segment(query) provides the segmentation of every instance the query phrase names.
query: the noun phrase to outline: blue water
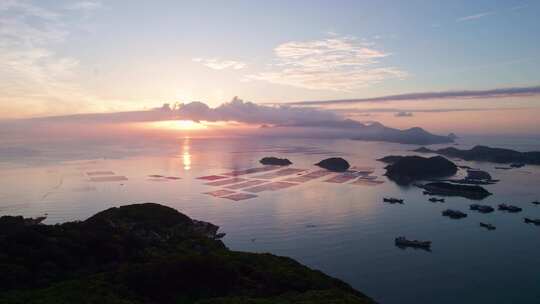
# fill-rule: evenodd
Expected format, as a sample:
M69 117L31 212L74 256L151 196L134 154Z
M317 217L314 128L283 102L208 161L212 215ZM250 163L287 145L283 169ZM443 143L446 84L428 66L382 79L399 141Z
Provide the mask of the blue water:
M375 187L325 183L323 178L284 190L260 193L258 198L236 202L201 194L214 189L195 178L204 175L222 173L229 170L256 167L260 157L271 155L287 157L294 162L294 167L312 169L312 164L329 156L342 156L354 165L375 167L375 175L382 176L384 165L374 159L391 154L410 154L414 146L344 140L293 139L289 140L217 139L180 139L174 142L155 143L150 146L134 143L96 146L72 145L44 145L32 147L35 153L17 153L16 148L0 156L0 214L38 216L47 213L47 224L85 218L108 207L139 202L156 202L171 206L194 218L214 222L227 234L223 241L233 250L267 252L292 257L307 265L344 280L381 303L469 303L540 303L540 227L523 224L522 217L540 218L540 208L529 203L540 198L540 167L531 166L507 171L494 169L495 164L457 162L487 171L502 182L486 187L495 194L481 202L487 204L511 203L525 208L521 214L509 214L496 211L490 214L468 212L469 199L447 198L445 203L430 203L418 188L400 187L382 177L385 183ZM540 142L534 139L490 139L483 143L476 138L464 138L459 140L461 149L477 143L527 150L540 150ZM396 248L392 240L398 235L434 241L432 252ZM110 170L127 178L126 182L90 183L85 173L93 170ZM470 215L465 219L453 220L441 216L441 211L447 208L461 209ZM147 179L150 174L178 176L183 179L176 181L158 182ZM383 195L405 198L405 205L382 204ZM487 231L477 226L481 220L498 226L496 231Z

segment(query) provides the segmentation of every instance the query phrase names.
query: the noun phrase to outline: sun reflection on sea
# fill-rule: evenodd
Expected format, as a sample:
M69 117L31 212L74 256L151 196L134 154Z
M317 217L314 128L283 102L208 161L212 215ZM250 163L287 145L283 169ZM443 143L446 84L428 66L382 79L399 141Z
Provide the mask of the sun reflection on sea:
M191 163L190 144L190 139L191 138L187 137L185 138L184 138L182 146L182 158L184 170L190 170L191 168Z

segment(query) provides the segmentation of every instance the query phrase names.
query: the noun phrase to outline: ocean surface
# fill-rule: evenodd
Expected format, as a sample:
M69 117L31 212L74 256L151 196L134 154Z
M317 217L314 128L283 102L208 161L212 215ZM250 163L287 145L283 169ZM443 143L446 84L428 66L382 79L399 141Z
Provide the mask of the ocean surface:
M84 219L106 208L132 203L153 202L171 206L193 218L218 224L227 235L223 240L233 250L270 253L292 257L304 264L341 279L382 303L540 303L540 227L523 223L523 217L540 218L540 207L529 203L540 199L540 167L532 166L509 170L497 170L494 163L455 162L488 171L499 183L485 187L494 194L480 203L495 206L501 203L510 203L523 207L523 212L514 214L497 211L486 215L467 210L472 200L454 197L446 198L446 203L433 203L416 187L401 187L383 177L384 164L375 160L383 156L411 154L415 146L346 140L286 139L199 139L181 138L174 142L152 143L41 144L30 147L26 146L3 147L0 151L0 215L47 216L46 224ZM373 168L372 176L383 183L371 185L326 182L330 175L282 189L258 192L255 198L236 201L204 194L225 187L204 185L210 181L197 178L260 166L257 161L264 156L287 157L294 163L291 167L311 171L318 170L313 164L327 157L341 156L362 170ZM540 140L533 138L467 137L458 141L460 149L479 144L523 150L540 150ZM393 239L402 235L410 238L433 241L432 251L396 248ZM467 218L455 220L440 216L445 208L459 209L469 214ZM386 195L405 199L404 205L392 205L381 202ZM492 223L498 228L490 232L478 226L480 221ZM274 182L297 176L296 174L270 179ZM262 173L240 176L249 180Z

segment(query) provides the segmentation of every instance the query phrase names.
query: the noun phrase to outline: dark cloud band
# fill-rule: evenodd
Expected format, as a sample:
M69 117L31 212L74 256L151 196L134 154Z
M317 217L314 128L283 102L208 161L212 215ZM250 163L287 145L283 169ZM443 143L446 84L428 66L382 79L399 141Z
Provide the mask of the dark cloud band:
M503 88L484 90L469 90L453 91L431 92L421 92L383 96L370 98L347 99L333 100L309 101L303 101L286 103L292 105L323 105L348 104L374 102L408 101L419 100L450 99L479 99L494 98L517 97L523 97L536 96L540 95L540 85L538 86Z

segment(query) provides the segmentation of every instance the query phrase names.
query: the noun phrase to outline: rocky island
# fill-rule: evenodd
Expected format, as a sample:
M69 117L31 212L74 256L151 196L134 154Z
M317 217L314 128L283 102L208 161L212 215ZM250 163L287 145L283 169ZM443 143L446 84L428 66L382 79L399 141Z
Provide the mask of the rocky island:
M328 158L323 160L316 164L315 165L328 170L330 171L339 172L343 172L347 171L350 167L350 165L345 159L337 157L333 158Z
M457 166L452 162L443 157L439 156L428 158L417 156L388 156L378 160L384 162L391 163L386 168L386 176L392 180L399 184L407 184L417 180L442 177L446 177L454 175L457 171Z
M413 151L420 153L431 153L443 155L449 157L457 158L469 161L480 161L498 163L531 164L536 165L540 165L540 151L523 152L507 149L487 147L488 146L476 146L468 150L462 150L452 147L445 148L434 150L424 147L419 148Z
M445 182L434 182L421 185L416 185L423 189L428 193L433 195L452 196L459 196L471 199L480 200L485 198L492 194L481 186L473 185L464 185L456 184Z
M371 299L339 280L302 265L292 259L273 255L231 251L218 238L218 226L205 222L194 220L171 208L156 204L147 203L111 208L97 214L84 221L47 225L18 216L4 216L0 218L0 270L0 303L117 303L128 304L161 303L374 303Z
M292 162L288 159L284 158L270 157L263 157L259 162L264 165L286 166L288 166L292 164Z

